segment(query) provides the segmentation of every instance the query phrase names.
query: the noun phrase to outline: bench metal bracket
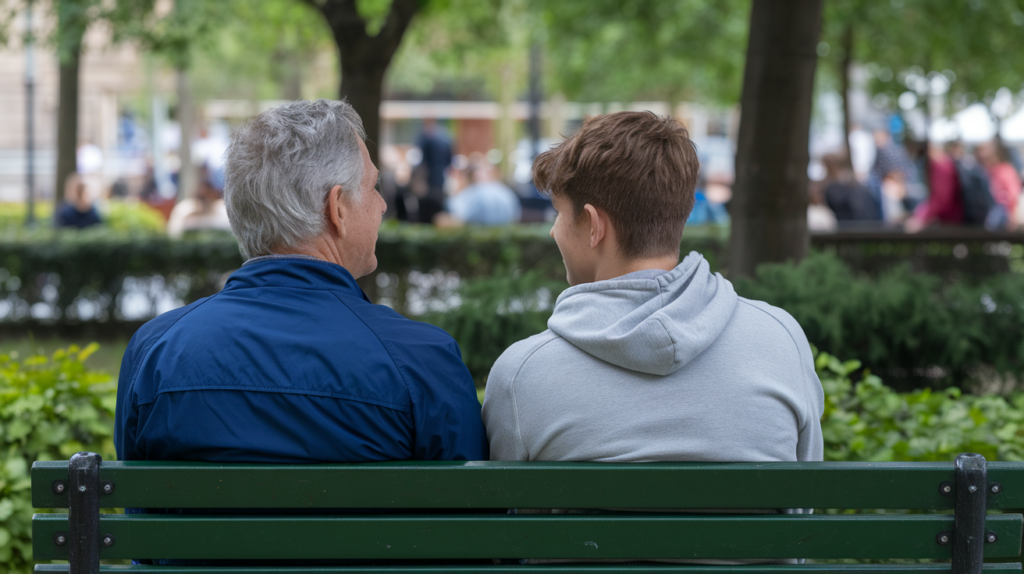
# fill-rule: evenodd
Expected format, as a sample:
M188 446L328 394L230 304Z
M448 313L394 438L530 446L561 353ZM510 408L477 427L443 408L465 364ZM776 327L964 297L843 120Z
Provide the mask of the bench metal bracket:
M984 562L984 546L986 542L985 522L987 509L988 486L986 460L980 454L966 453L956 457L955 496L952 559L952 574L981 574Z
M99 477L99 468L102 458L98 453L80 452L70 458L68 469L69 519L68 551L69 555L69 574L99 574L100 528L99 519L101 488Z

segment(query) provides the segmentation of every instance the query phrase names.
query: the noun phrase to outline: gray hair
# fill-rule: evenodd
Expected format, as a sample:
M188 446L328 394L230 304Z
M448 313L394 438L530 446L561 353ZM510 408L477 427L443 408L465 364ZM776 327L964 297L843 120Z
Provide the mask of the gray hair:
M297 101L262 112L250 122L234 131L226 153L225 176L225 201L231 226L243 257L247 259L271 253L272 248L297 246L312 239L324 231L326 224L325 207L330 189L337 184L351 197L358 199L364 170L358 139L365 139L365 132L360 117L348 102L319 99L315 101Z

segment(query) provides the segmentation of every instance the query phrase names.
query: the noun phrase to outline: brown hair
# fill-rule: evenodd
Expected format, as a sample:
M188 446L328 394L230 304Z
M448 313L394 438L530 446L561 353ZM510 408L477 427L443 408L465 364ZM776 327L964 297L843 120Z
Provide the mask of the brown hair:
M607 212L615 228L623 255L630 258L661 256L678 252L682 231L694 204L694 195L699 166L696 150L684 126L670 118L661 117L649 112L621 112L588 118L579 131L554 148L539 155L533 166L534 182L538 188L552 195L568 199L573 205L574 217L579 218L588 203Z

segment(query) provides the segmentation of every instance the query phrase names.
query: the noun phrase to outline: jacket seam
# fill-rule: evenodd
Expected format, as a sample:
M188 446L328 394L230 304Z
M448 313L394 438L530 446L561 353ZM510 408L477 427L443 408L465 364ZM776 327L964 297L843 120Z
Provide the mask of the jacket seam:
M352 309L341 297L335 290L327 290L333 295L348 309L350 313L364 325L374 336L387 354L397 372L405 387L410 399L410 413L413 417L413 431L415 434L415 414L412 403L412 395L409 384L394 358L390 350L373 328L364 321L361 316Z
M131 374L129 385L131 391L134 399L136 395L134 389L137 380L142 366L149 358L155 346L162 341L173 327L185 317L223 292L223 290L210 296L194 307L183 314L172 322L148 347L143 355L135 366L135 372Z
M323 291L334 293L339 292L337 286L321 287L308 287L276 285L254 285L248 286L237 287L233 286L229 289L226 288L217 294L237 291L255 289L265 289L269 288L278 289L295 289L300 290Z
M152 398L141 404L143 405L152 403L162 394L175 392L221 390L226 391L238 391L310 396L348 400L355 402L370 404L404 412L409 412L408 408L400 405L383 401L341 393L307 390L283 389L260 387L216 385L203 385L201 386L184 386L164 388L154 394Z
M518 411L518 406L515 391L515 382L524 366L535 353L545 346L562 337L552 332L553 337L535 348L522 360L510 379L509 382L510 391L512 398L513 415L515 422L517 438L520 446L527 455L527 460L530 461L530 452L526 447L521 434L521 426Z

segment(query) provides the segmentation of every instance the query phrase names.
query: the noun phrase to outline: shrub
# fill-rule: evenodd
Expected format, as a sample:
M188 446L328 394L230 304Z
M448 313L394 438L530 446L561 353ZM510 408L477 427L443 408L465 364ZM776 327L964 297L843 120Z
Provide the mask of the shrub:
M825 391L826 400L822 426L825 442L825 461L951 461L959 452L979 452L990 460L1024 460L1024 394L1008 400L1000 397L962 395L954 388L938 392L925 390L903 395L882 384L880 378L862 369L859 361L843 361L815 349L817 371ZM117 386L108 375L88 370L82 362L98 348L95 343L83 349L74 346L55 352L51 357L33 356L19 362L15 356L0 354L0 434L4 443L0 453L0 564L6 564L10 573L26 574L32 569L30 480L28 472L32 462L39 460L63 460L82 450L98 452L107 460L115 460L112 438ZM500 311L515 325L525 326L541 304L527 300ZM464 349L490 349L490 343L465 338L489 338L491 333L470 328L460 332L459 342ZM535 277L525 276L516 280L539 291L551 286ZM504 288L500 285L479 283L466 291ZM502 298L498 295L480 296L481 304Z
M859 360L843 362L828 354L816 352L816 368L825 392L825 409L822 421L826 461L951 461L961 452L976 452L991 460L1024 460L1024 395L1018 394L1008 399L996 396L977 396L962 394L954 387L937 392L927 389L901 394L883 384L879 377L862 370ZM853 381L852 374L861 372L859 380Z
M812 343L834 355L860 357L872 370L884 374L887 381L903 391L925 386L936 388L967 381L980 368L990 366L1003 373L1021 374L1024 370L1024 340L1018 336L1024 329L1024 275L1005 274L988 277L981 285L965 282L945 283L935 275L913 272L906 266L899 266L873 277L855 274L844 262L831 255L813 254L798 265L772 264L759 267L756 278L735 281L736 290L743 296L768 302L788 311L801 325Z
M55 352L52 357L34 356L19 362L16 356L0 355L0 459L0 564L6 564L9 572L29 572L32 568L31 535L31 518L33 511L30 494L29 468L35 460L65 460L76 452L86 450L100 453L106 460L114 460L113 425L116 400L116 385L109 375L88 370L82 362L99 347L94 343L83 349L74 346Z
M568 286L566 282L547 279L537 272L526 273L463 281L458 293L460 301L458 309L424 315L420 319L443 328L457 340L465 362L478 386L483 386L491 367L503 351L513 343L544 331L557 295Z

